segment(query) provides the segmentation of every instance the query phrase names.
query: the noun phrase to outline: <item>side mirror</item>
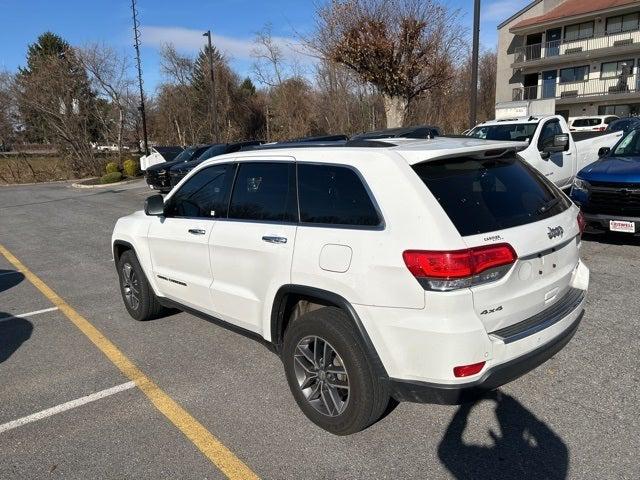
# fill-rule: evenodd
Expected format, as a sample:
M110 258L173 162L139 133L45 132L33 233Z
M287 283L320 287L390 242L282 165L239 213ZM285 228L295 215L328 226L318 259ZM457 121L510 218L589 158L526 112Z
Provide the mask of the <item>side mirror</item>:
M558 134L548 138L543 142L543 152L548 153L552 153L561 152L567 150L569 143L569 134Z
M598 157L603 157L607 155L611 152L611 148L609 147L601 147L598 151Z
M156 194L158 195L153 195L146 198L144 208L145 214L151 216L160 216L164 214L164 200L162 195Z

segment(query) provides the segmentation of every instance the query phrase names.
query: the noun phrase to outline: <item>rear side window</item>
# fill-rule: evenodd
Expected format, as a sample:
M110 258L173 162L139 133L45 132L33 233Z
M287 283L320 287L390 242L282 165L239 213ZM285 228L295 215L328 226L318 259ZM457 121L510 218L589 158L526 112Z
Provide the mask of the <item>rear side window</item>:
M217 165L201 170L188 180L172 197L167 208L167 216L190 217L205 218L222 217L226 216L226 207L228 199L228 185L232 169L229 165Z
M362 181L355 171L349 168L331 165L321 165L298 163L298 170L300 220L304 223L341 225L361 227L373 227L381 224L381 220Z
M437 160L414 165L414 170L436 198L461 235L465 236L490 232L531 223L559 214L570 206L568 201L555 190L544 177L520 160L514 155L497 159L485 159L463 158Z
M255 163L241 163L238 169L229 208L228 218L246 220L292 222L297 221L297 214L295 188L295 167L293 163L284 163L257 162Z

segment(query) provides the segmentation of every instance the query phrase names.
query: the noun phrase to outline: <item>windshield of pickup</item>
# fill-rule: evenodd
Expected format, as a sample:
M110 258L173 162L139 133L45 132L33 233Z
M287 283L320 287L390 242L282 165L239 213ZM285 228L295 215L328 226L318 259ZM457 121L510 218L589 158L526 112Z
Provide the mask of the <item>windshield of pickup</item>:
M615 156L640 156L640 130L636 129L637 130L633 130L626 134L614 149L612 155Z
M538 123L507 123L503 124L497 124L477 126L468 133L468 136L475 138L489 140L522 141L526 141L530 142L536 130Z

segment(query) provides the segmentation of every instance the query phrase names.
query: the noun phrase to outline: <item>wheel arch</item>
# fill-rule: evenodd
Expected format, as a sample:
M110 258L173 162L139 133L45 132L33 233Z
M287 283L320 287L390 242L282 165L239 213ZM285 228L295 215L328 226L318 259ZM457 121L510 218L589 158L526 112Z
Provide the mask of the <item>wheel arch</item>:
M128 250L132 250L136 256L139 258L135 249L133 245L127 241L121 240L115 240L112 246L114 262L115 262L116 266L118 262L123 253Z
M351 303L337 293L313 287L302 285L289 284L281 287L276 294L274 298L271 315L271 341L274 348L279 355L282 349L284 333L290 321L295 308L300 301L306 301L314 304L339 308L346 313L347 317L356 329L370 358L374 361L377 370L381 376L388 378L387 373L373 344L357 313Z

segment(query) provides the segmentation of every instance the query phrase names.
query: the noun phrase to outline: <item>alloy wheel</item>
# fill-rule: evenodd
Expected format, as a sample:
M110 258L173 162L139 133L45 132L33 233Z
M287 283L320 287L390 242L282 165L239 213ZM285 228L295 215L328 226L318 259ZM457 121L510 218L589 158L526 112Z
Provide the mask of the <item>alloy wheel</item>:
M294 354L294 370L299 387L307 400L317 411L324 415L334 417L342 414L348 405L350 388L348 375L341 357L332 345L324 339L318 336L307 336L297 344Z
M124 263L122 267L122 287L124 296L127 303L133 310L137 310L140 304L139 294L140 290L139 281L134 269L130 263Z

